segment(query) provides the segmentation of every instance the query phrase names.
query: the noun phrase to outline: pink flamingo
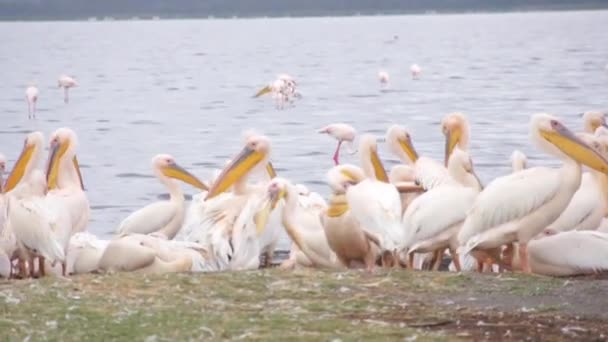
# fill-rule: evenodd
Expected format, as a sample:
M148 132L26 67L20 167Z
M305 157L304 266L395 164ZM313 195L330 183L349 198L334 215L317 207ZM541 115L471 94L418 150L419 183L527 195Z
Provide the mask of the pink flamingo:
M36 107L36 103L38 98L38 94L39 94L38 88L33 85L27 87L25 93L27 102L28 102L28 119L35 118Z
M388 85L390 77L389 76L388 72L382 70L378 72L378 78L381 84L384 85Z
M63 75L59 77L58 82L58 87L63 87L64 89L64 103L68 103L69 99L68 98L68 89L74 87L78 85L76 81L72 77L65 75Z
M411 73L412 77L412 79L416 80L420 78L419 77L421 73L422 70L421 69L417 64L412 64L410 68Z
M339 165L339 155L341 144L346 141L349 147L349 153L353 154L357 151L353 149L353 145L354 139L356 135L356 130L351 126L347 124L341 123L335 123L324 127L318 130L318 133L327 134L338 140L337 148L333 156L333 158L335 165Z

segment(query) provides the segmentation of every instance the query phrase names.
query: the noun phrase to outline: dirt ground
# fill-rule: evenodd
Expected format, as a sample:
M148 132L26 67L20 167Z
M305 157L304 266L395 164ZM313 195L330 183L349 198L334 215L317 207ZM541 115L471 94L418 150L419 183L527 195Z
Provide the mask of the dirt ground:
M161 275L121 274L76 276L68 279L16 280L0 282L0 336L2 340L76 340L87 339L152 341L171 340L281 339L310 340L455 340L499 340L602 341L608 338L608 276L553 278L512 274L461 274L441 272L380 271L371 275L361 271L335 272L312 270L283 271L272 269L260 271L206 274L171 274Z

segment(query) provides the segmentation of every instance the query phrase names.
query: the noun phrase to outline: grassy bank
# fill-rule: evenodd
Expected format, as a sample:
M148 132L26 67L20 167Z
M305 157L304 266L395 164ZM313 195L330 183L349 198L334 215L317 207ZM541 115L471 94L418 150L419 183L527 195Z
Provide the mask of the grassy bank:
M41 340L124 339L146 341L201 339L268 339L272 337L329 340L336 338L347 340L370 338L401 339L416 336L418 340L444 340L453 338L478 339L541 337L545 340L597 339L608 335L608 326L602 324L608 317L608 311L602 306L608 296L608 281L601 279L559 279L508 274L504 275L488 275L421 272L381 272L371 275L356 271L341 273L306 270L287 272L275 270L235 273L147 275L135 274L87 275L66 279L48 278L40 280L3 281L0 285L0 335L3 340Z

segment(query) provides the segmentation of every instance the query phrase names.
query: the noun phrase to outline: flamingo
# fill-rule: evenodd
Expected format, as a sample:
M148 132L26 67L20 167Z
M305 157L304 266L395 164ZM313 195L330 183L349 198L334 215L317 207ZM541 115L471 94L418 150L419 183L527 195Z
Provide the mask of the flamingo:
M31 85L26 88L25 94L28 105L28 118L31 119L36 117L36 104L38 99L39 91L37 87L33 85Z
M388 72L382 70L378 72L378 77L379 81L383 86L387 86L389 82L390 78Z
M412 76L412 79L416 80L420 78L419 77L422 71L420 67L416 64L412 64L410 67L410 71Z
M75 87L78 85L76 81L72 77L65 75L61 75L58 80L58 87L63 87L64 89L64 103L68 103L69 99L68 98L68 92L69 88Z
M336 139L338 142L333 158L335 165L339 165L339 154L341 145L344 141L348 143L349 153L353 154L357 151L353 149L353 145L356 134L356 130L351 126L347 124L343 123L334 123L321 128L316 132L323 134L327 134Z

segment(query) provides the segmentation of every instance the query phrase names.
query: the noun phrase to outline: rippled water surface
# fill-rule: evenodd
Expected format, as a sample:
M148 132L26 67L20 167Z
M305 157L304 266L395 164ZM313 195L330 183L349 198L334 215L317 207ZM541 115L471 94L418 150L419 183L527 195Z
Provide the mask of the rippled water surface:
M580 111L608 108L608 29L608 12L564 12L550 13L286 19L0 23L0 119L0 150L13 164L22 146L25 133L41 129L47 137L56 127L69 126L79 134L79 158L87 191L93 210L89 230L107 236L128 213L154 200L167 191L152 177L150 159L159 152L174 154L178 162L204 179L241 148L241 133L251 127L272 137L272 159L281 176L303 183L325 195L324 175L330 166L335 141L314 132L320 126L334 122L349 122L360 131L383 135L389 123L401 123L410 129L419 153L442 159L443 139L438 125L442 116L452 111L464 111L472 123L472 155L484 183L509 171L508 156L516 147L530 156L532 165L555 164L528 142L527 123L531 113L545 111L560 114L571 127L581 130ZM303 98L293 107L279 112L270 99L252 99L252 93L283 71L297 78ZM24 90L29 81L36 82L40 90L38 120L28 121ZM71 90L71 102L65 106L55 80L63 72L74 76L81 86ZM391 89L382 91L376 78L379 68L391 72ZM422 80L411 81L408 67L415 62L423 68ZM384 147L380 152L388 167L396 162ZM343 162L358 161L344 152ZM196 190L183 185L189 195Z

